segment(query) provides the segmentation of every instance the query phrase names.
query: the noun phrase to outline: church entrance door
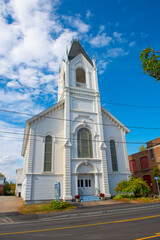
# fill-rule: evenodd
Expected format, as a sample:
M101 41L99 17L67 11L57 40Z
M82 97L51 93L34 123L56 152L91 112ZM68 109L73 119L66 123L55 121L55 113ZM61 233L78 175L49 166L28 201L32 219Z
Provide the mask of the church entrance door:
M94 195L95 193L95 187L94 174L84 174L84 175L82 174L81 176L81 173L78 177L78 194L84 196L90 195Z

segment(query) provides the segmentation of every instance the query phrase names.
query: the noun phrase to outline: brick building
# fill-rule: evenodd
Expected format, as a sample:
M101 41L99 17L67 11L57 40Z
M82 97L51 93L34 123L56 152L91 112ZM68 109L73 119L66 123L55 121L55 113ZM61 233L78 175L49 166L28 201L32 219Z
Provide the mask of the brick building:
M152 176L152 171L155 165L156 166L157 164L159 171L160 169L160 137L157 138L146 143L146 150L143 150L145 151L134 153L136 154L129 155L129 162L130 170L132 174L132 176L136 177L140 177L148 183L154 193L157 193L157 187L155 182Z
M0 195L4 195L5 182L6 178L4 177L0 177Z

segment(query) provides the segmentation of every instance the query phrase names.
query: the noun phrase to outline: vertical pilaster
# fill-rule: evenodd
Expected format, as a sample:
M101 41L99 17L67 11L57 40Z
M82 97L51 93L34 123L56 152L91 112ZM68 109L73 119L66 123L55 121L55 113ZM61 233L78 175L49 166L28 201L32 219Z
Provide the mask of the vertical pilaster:
M129 165L128 156L126 142L125 133L123 130L122 135L123 149L125 162L126 172L126 173L128 176L126 177L130 176L130 172Z
M31 127L30 129L29 138L29 151L28 160L27 169L27 173L32 173L33 162L34 148L34 137L35 139L34 135L34 131Z
M101 154L101 158L102 162L101 160L102 177L102 186L103 192L105 195L105 197L111 197L111 195L109 191L109 185L108 172L106 158L106 148L107 148L105 144L103 142L100 147Z
M63 200L72 200L71 191L71 148L72 146L68 139L68 141L65 143L64 148L64 154L65 162L64 169L63 186Z
M64 115L64 135L66 143L65 142L64 149L64 166L63 185L63 200L70 200L72 199L71 192L71 150L72 146L70 142L70 92L68 88L69 86L69 64L67 61L66 66L66 81L65 96Z
M26 191L25 189L25 195L24 199L25 201L29 201L32 200L31 192L32 188L32 175L30 174L26 174L26 183L25 187Z
M98 82L97 73L97 69L95 66L93 72L94 85L94 89L98 92L99 92Z
M34 139L35 141L34 131L31 127L30 129L29 142L29 150L27 166L26 177L26 182L25 189L26 187L25 196L25 200L27 201L32 200L31 198L33 197L31 196L32 190L32 175L33 169L34 147Z

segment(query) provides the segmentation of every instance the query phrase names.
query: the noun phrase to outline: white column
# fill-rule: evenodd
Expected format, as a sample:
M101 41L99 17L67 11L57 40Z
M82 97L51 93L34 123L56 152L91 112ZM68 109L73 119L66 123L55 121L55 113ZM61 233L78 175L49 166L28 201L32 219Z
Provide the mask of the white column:
M105 195L105 197L111 197L111 195L109 191L109 187L108 172L107 166L106 155L106 148L107 148L105 144L103 142L100 147L101 153L101 161L102 177L102 186L103 192Z
M31 201L32 199L32 194L31 196L32 190L32 175L30 174L26 174L26 178L25 189L25 193L24 200L27 201Z
M27 166L26 177L25 194L25 199L23 199L27 201L32 200L32 177L33 167L34 147L34 141L35 137L34 135L34 131L31 127L30 131L29 140L29 150Z
M125 131L121 132L122 136L123 148L124 155L126 170L127 178L131 175L129 167L128 155L127 151L126 140L125 135Z
M67 61L66 66L66 84L65 95L64 114L64 136L65 140L64 151L64 166L63 185L63 200L72 200L71 191L71 150L72 146L70 142L70 91L68 87L69 87L69 64Z
M65 87L69 87L69 64L67 60L66 64L66 68L65 81Z
M94 87L95 91L99 92L98 81L97 73L97 69L98 68L94 67L93 74L94 83Z
M69 140L68 139L64 146L64 155L65 163L64 168L63 185L63 200L72 200L71 191L71 148L72 146Z

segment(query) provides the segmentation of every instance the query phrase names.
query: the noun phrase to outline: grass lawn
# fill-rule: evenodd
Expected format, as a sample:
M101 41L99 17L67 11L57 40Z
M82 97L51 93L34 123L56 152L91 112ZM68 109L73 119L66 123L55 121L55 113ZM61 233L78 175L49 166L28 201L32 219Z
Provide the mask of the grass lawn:
M135 203L149 203L154 202L152 203L156 202L160 202L160 198L155 198L147 197L133 198L134 197L128 198L129 197L125 198L126 197L122 198L122 196L120 199L116 199L116 197L113 198L113 199L120 202Z
M67 203L66 202L66 207L63 209L55 209L51 207L51 203L47 203L45 204L37 204L25 205L21 207L20 206L19 212L23 214L37 214L44 213L53 212L66 211L71 210L77 208L71 204Z

